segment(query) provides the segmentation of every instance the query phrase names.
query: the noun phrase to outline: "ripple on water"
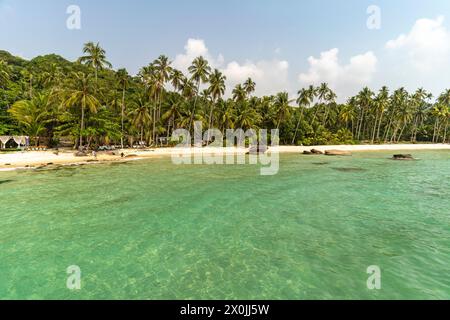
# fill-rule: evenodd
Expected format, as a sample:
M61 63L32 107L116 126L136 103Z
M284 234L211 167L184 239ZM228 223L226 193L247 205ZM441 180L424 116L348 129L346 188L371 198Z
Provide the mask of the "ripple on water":
M344 299L450 299L448 268L450 264L450 200L450 167L447 153L418 153L421 162L400 163L388 160L391 153L357 153L351 158L328 159L324 162L292 155L281 155L280 172L275 177L260 176L258 168L247 166L174 166L168 157L131 163L113 163L102 166L68 167L53 171L34 171L7 173L0 181L0 244L0 298L99 299ZM83 278L83 291L72 293L65 289L66 268L73 263L81 267ZM382 290L374 293L367 290L367 268L371 265L379 265L382 271Z

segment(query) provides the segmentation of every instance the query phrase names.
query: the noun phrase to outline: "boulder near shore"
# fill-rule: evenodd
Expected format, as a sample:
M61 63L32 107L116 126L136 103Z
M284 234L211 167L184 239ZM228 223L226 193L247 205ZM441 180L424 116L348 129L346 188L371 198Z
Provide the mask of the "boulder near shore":
M394 155L392 159L395 160L414 160L413 156L410 154L397 154L395 155Z
M352 156L352 153L348 151L338 150L327 150L326 152L325 150L325 155L332 156Z

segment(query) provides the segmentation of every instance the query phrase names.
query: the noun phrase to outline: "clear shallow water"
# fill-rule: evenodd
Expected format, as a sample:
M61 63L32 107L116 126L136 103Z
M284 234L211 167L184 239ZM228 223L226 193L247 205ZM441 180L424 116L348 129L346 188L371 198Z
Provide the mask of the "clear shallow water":
M450 152L413 152L422 161L400 162L388 160L392 153L361 153L350 157L334 158L319 156L282 155L279 175L261 177L257 166L176 166L167 158L121 164L89 166L37 172L27 171L0 173L0 299L342 299L450 299ZM82 270L82 290L74 292L66 288L66 268L77 264ZM382 270L382 290L368 291L366 268L377 264Z

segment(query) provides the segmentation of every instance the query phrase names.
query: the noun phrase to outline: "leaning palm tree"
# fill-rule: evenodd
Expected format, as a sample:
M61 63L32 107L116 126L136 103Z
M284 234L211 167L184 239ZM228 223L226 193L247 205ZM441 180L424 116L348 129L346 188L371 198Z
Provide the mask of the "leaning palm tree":
M36 94L33 99L17 101L8 111L11 115L20 125L24 127L25 131L34 141L37 147L39 144L39 138L46 130L46 124L52 121L50 118L51 114L50 110L51 104L51 98L50 94Z
M224 95L226 87L225 85L226 77L217 69L215 69L213 73L210 75L209 80L210 85L208 89L208 91L211 96L212 100L212 104L210 112L209 121L209 127L207 128L211 129L213 122L213 114L216 102ZM209 136L208 139L209 141Z
M211 71L210 67L207 60L201 56L196 58L195 58L188 70L191 75L191 79L197 83L197 87L193 109L191 116L191 119L189 127L189 133L191 129L195 113L196 106L201 83L205 83L208 81L208 77Z
M303 115L304 108L309 107L311 104L314 98L314 90L302 88L302 89L298 91L298 98L296 101L299 107L300 111L300 112L296 127L292 141L292 144L294 144L297 136L298 131Z
M119 69L116 74L116 77L117 83L119 87L122 91L121 112L121 147L123 150L124 146L124 127L125 105L125 97L126 89L128 88L130 79L129 75L126 69Z
M80 133L79 136L79 148L83 147L83 136L84 124L85 112L87 108L91 113L96 113L98 108L100 107L100 103L94 95L95 90L91 82L91 75L81 72L73 73L73 77L74 81L70 89L63 91L64 100L63 101L63 107L69 108L72 107L77 107L81 109Z
M104 49L100 47L99 43L94 44L93 42L89 42L84 45L83 52L86 55L79 58L78 62L86 65L94 69L95 75L95 80L98 85L98 71L103 70L105 67L112 68L112 64L106 60L106 53Z

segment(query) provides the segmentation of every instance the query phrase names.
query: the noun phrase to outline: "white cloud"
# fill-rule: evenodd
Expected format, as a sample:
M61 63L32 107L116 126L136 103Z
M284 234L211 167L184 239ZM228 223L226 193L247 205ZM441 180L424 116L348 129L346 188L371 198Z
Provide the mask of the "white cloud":
M266 95L275 94L281 91L289 91L289 82L288 77L289 69L289 65L287 61L274 59L275 60L261 60L256 62L248 61L242 64L235 61L228 63L226 68L221 71L227 76L227 84L230 90L231 91L234 86L245 81L249 76L256 84L256 95Z
M240 63L236 61L225 63L225 59L221 54L215 57L210 53L203 39L189 39L185 47L185 52L177 55L173 63L173 66L185 72L195 58L201 56L207 59L213 68L218 68L227 78L226 82L227 88L227 96L230 96L232 90L237 84L242 83L249 77L256 83L256 95L265 95L274 94L280 91L284 91L289 90L289 81L288 77L289 65L287 61L275 59L273 60L260 60L255 62L250 60Z
M194 39L190 38L187 42L184 48L185 52L182 54L178 54L173 62L173 66L183 71L183 72L187 72L188 67L189 67L194 59L201 56L208 60L210 64L213 68L218 68L223 65L224 59L222 55L215 57L211 56L208 49L203 39Z
M385 47L391 51L399 51L400 54L405 54L408 58L407 62L411 64L420 71L424 72L428 72L441 69L443 63L447 63L450 58L450 33L444 26L444 17L440 16L434 20L432 19L418 19L408 34L402 34L395 39L388 41Z
M370 51L364 54L358 55L351 58L349 64L345 65L341 65L338 58L339 50L335 48L328 51L322 52L318 59L312 56L308 58L309 65L309 69L307 73L301 73L298 78L302 86L312 85L318 85L324 82L329 84L330 88L336 91L339 97L344 98L356 93L363 86L370 84L376 71L377 61L377 57Z

